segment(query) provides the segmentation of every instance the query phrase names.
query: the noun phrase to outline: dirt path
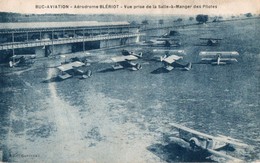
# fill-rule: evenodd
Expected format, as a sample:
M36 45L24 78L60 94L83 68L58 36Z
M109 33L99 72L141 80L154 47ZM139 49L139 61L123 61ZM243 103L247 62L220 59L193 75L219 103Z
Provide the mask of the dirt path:
M159 158L147 150L147 147L156 141L155 135L151 134L148 130L141 130L136 124L129 121L130 115L126 105L133 102L132 99L125 101L111 98L89 86L89 91L82 97L85 105L77 106L71 105L69 101L64 100L59 94L58 82L51 82L45 85L45 89L49 92L48 96L27 81L21 78L26 87L32 90L33 94L38 94L42 99L32 100L31 105L38 104L43 109L30 111L28 108L23 108L22 111L16 108L10 113L10 125L7 138L9 151L9 161L28 162L108 162L119 162L160 162ZM47 74L48 79L55 75L55 69L48 69ZM17 126L21 126L21 131L13 131ZM135 121L142 121L142 118Z
M81 129L80 122L80 118L78 114L76 109L71 106L65 101L59 98L57 94L56 87L56 83L51 81L48 85L48 86L50 93L50 98L49 102L50 106L50 121L53 121L55 125L55 134L53 138L53 142L57 145L52 144L53 146L52 150L55 154L57 151L57 155L53 155L53 154L49 152L47 158L51 158L52 156L57 157L53 160L57 160L61 159L65 161L66 160L70 160L68 159L76 156L78 151L82 150L85 146L80 142L79 142L81 138L80 127ZM51 78L55 73L55 69L48 69L48 77L46 78Z

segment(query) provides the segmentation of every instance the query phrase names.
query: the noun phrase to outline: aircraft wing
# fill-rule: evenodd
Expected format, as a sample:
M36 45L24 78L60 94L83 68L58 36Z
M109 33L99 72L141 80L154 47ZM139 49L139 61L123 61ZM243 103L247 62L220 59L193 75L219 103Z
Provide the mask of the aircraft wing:
M136 60L139 58L133 55L129 55L127 56L119 56L111 58L114 62L120 62L129 61Z
M242 143L242 141L240 140L225 136L221 135L217 135L219 136L214 138L214 139L220 141L226 142L227 143L232 144L237 146L246 148L249 147L247 144Z
M247 145L243 143L242 143L236 139L228 139L229 137L222 136L218 136L218 137L213 136L203 133L200 132L189 128L175 123L170 123L170 125L176 128L193 134L203 138L206 139L210 139L218 141L223 142L230 144L236 145L242 147L248 147L248 145Z
M65 72L63 71L67 71L73 69L75 67L80 67L86 64L83 63L78 61L74 61L76 62L73 62L59 66L60 67L57 67L59 70Z
M215 57L219 56L223 58L231 58L239 56L239 53L235 51L216 51L210 52L206 51L202 51L198 54L203 58L217 58Z
M227 155L218 151L210 149L207 149L208 152L215 156L222 157L229 160L229 161L236 162L243 162L243 160L238 159L234 157ZM217 162L219 161L217 160L216 160Z
M191 133L205 138L215 139L215 137L210 135L206 134L200 132L189 128L175 123L170 123L170 125L178 129Z
M177 60L184 58L176 55L172 55L162 60L165 62L171 64Z
M237 59L233 58L221 58L220 61L223 62L238 62ZM202 61L212 61L216 60L216 58L212 58L214 57L210 58L202 58Z

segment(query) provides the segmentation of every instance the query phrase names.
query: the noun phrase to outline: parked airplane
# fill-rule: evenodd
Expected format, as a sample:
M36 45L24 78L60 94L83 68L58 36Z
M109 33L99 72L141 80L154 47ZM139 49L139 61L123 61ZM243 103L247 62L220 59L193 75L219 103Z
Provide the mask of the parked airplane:
M141 65L137 63L133 63L132 61L136 60L142 57L142 52L141 52L137 54L133 52L128 52L127 50L123 50L122 53L123 56L119 56L111 58L115 63L116 61L116 64L112 66L113 70L117 70L127 68L134 71L139 70L143 67Z
M181 46L180 40L179 39L167 38L158 38L156 39L152 39L148 41L146 41L140 44L140 45L151 46L156 46L171 47L177 47Z
M162 35L158 36L159 35L155 36L151 36L153 37L162 38L172 38L180 35L181 34L177 31L169 31L167 32Z
M185 63L185 64L180 62L180 60L183 60L183 57L182 56L178 56L181 54L185 54L184 50L177 50L175 51L171 51L175 54L170 55L165 55L162 57L160 57L160 61L163 62L164 66L163 68L164 68L168 71L170 71L174 69L175 68L182 68L182 69L187 71L191 70L192 66L193 65L189 62L190 63ZM174 55L176 54L180 54L179 55Z
M199 54L201 58L202 63L211 63L213 65L223 65L235 62L238 62L236 58L235 57L239 56L239 53L235 51L225 52L226 51L212 52L203 51L199 53Z
M241 160L233 157L219 151L225 149L225 147L230 146L234 148L237 147L244 148L248 148L249 146L243 143L239 140L229 137L221 135L215 136L208 135L186 127L175 123L170 123L171 126L178 129L178 136L176 137L170 137L170 140L173 141L181 146L186 148L188 147L192 150L196 152L204 150L208 151L210 154L216 156L224 158L230 161L243 161Z
M24 66L33 64L35 62L34 60L36 57L36 55L12 55L14 56L10 57L9 66L11 67L20 66Z
M161 37L164 38L169 38L177 36L178 36L181 34L177 31L172 31L164 33Z
M86 71L86 72L78 68L84 66L85 64L81 62L77 61L76 61L74 62L73 62L65 64L62 65L57 67L60 71L60 73L57 77L59 78L57 79L63 80L73 77L75 75L80 75L82 79L83 78L91 77L92 73L90 70Z
M209 46L215 46L219 44L220 40L221 40L223 39L215 38L200 38L200 40L206 40L207 41L206 45Z

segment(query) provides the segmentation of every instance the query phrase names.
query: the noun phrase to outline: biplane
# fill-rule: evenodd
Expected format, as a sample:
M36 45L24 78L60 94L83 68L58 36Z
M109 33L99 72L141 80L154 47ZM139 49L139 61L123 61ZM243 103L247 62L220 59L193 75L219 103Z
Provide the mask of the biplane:
M237 62L238 62L236 58L237 57L239 56L239 53L235 51L229 51L231 52L226 51L212 52L203 51L199 53L199 55L201 58L201 62L204 63L211 63L213 65L223 65L232 63Z
M190 63L183 63L179 61L182 60L183 60L183 56L175 55L176 54L185 54L184 50L174 50L172 55L167 54L162 57L161 55L160 60L164 65L164 67L163 68L168 71L170 71L174 69L175 68L180 68L187 71L191 70L192 66L193 65L189 62Z
M84 79L90 77L92 74L93 73L89 70L86 71L86 72L80 69L78 69L86 64L83 63L78 61L74 61L76 62L73 62L65 64L62 65L57 67L60 72L60 73L57 77L58 79L63 80L70 78L76 75L80 75L80 78Z
M156 38L145 42L144 41L144 45L155 46L173 47L177 47L181 46L181 44L180 39L179 39L175 37L180 35L179 32L175 31L170 31L168 32L167 32L160 36L151 36L149 37L154 37Z
M210 46L214 46L219 45L220 40L223 40L219 38L200 38L200 40L204 40L207 41L205 45Z
M179 36L181 34L179 32L175 31L170 31L165 33L160 37L164 38L168 38L176 36Z
M228 148L224 148L229 146L235 149L235 147L240 148L246 148L250 147L246 144L242 143L242 141L240 140L225 136L221 135L216 136L212 136L189 128L175 123L170 123L170 126L177 129L178 131L178 136L176 137L170 137L170 140L175 142L183 146L190 147L188 148L195 152L205 150L212 155L230 160L231 161L243 161L241 160L233 157L222 152L219 151ZM183 143L187 143L189 145L183 145Z
M142 52L141 52L137 54L133 52L128 52L127 50L123 50L122 52L122 56L119 56L111 58L112 60L113 61L117 63L114 65L112 65L112 69L115 70L123 69L125 68L129 69L133 71L139 70L143 67L138 63L135 63L131 61L137 60L142 57Z
M36 59L36 55L14 55L8 59L11 61L9 61L9 65L10 67L23 66L31 65L36 61L33 59Z
M173 38L177 36L180 36L180 33L177 31L169 31L163 34L158 36L158 35L152 36L150 37L164 38Z

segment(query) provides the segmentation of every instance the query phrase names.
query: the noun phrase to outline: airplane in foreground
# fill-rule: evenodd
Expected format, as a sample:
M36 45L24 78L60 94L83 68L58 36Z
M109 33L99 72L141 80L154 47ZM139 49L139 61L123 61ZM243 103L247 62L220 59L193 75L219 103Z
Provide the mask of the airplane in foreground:
M235 147L240 148L246 148L250 147L248 145L241 142L241 140L236 139L229 137L221 135L216 136L212 136L189 128L175 123L170 123L170 126L177 129L178 131L178 136L176 137L170 137L170 141L172 141L178 144L183 147L188 148L193 151L197 152L205 150L212 155L215 156L227 159L228 161L237 162L241 162L242 160L236 158L219 151L225 149L225 147L231 147L235 149Z
M175 53L171 55L165 55L160 57L160 61L164 64L164 67L163 68L168 71L170 71L174 69L175 68L180 68L187 71L191 70L192 66L193 65L189 62L190 63L186 63L184 64L179 61L184 59L183 58L183 57L179 55L184 54L185 54L184 50L175 50L171 52ZM178 55L174 55L176 54L180 54Z
M80 69L78 69L86 64L83 63L78 61L74 61L76 62L73 62L65 64L62 65L57 67L60 71L60 73L57 77L58 79L63 80L70 78L76 75L80 75L82 79L84 79L90 77L92 74L93 73L89 70L86 71L86 72Z
M133 52L128 52L127 50L123 50L122 53L123 56L119 56L111 58L115 63L116 61L116 64L112 66L113 70L117 70L126 68L131 70L134 71L139 70L143 67L138 63L135 63L131 61L137 60L142 57L142 52L141 52L137 54Z
M207 41L206 44L208 46L214 46L219 45L220 40L221 40L223 39L215 38L200 38L200 40L206 40Z
M238 62L236 58L237 57L239 56L239 53L235 51L225 52L227 51L211 52L203 51L199 53L199 54L201 58L202 63L211 63L213 65L223 65L232 63L237 62Z

